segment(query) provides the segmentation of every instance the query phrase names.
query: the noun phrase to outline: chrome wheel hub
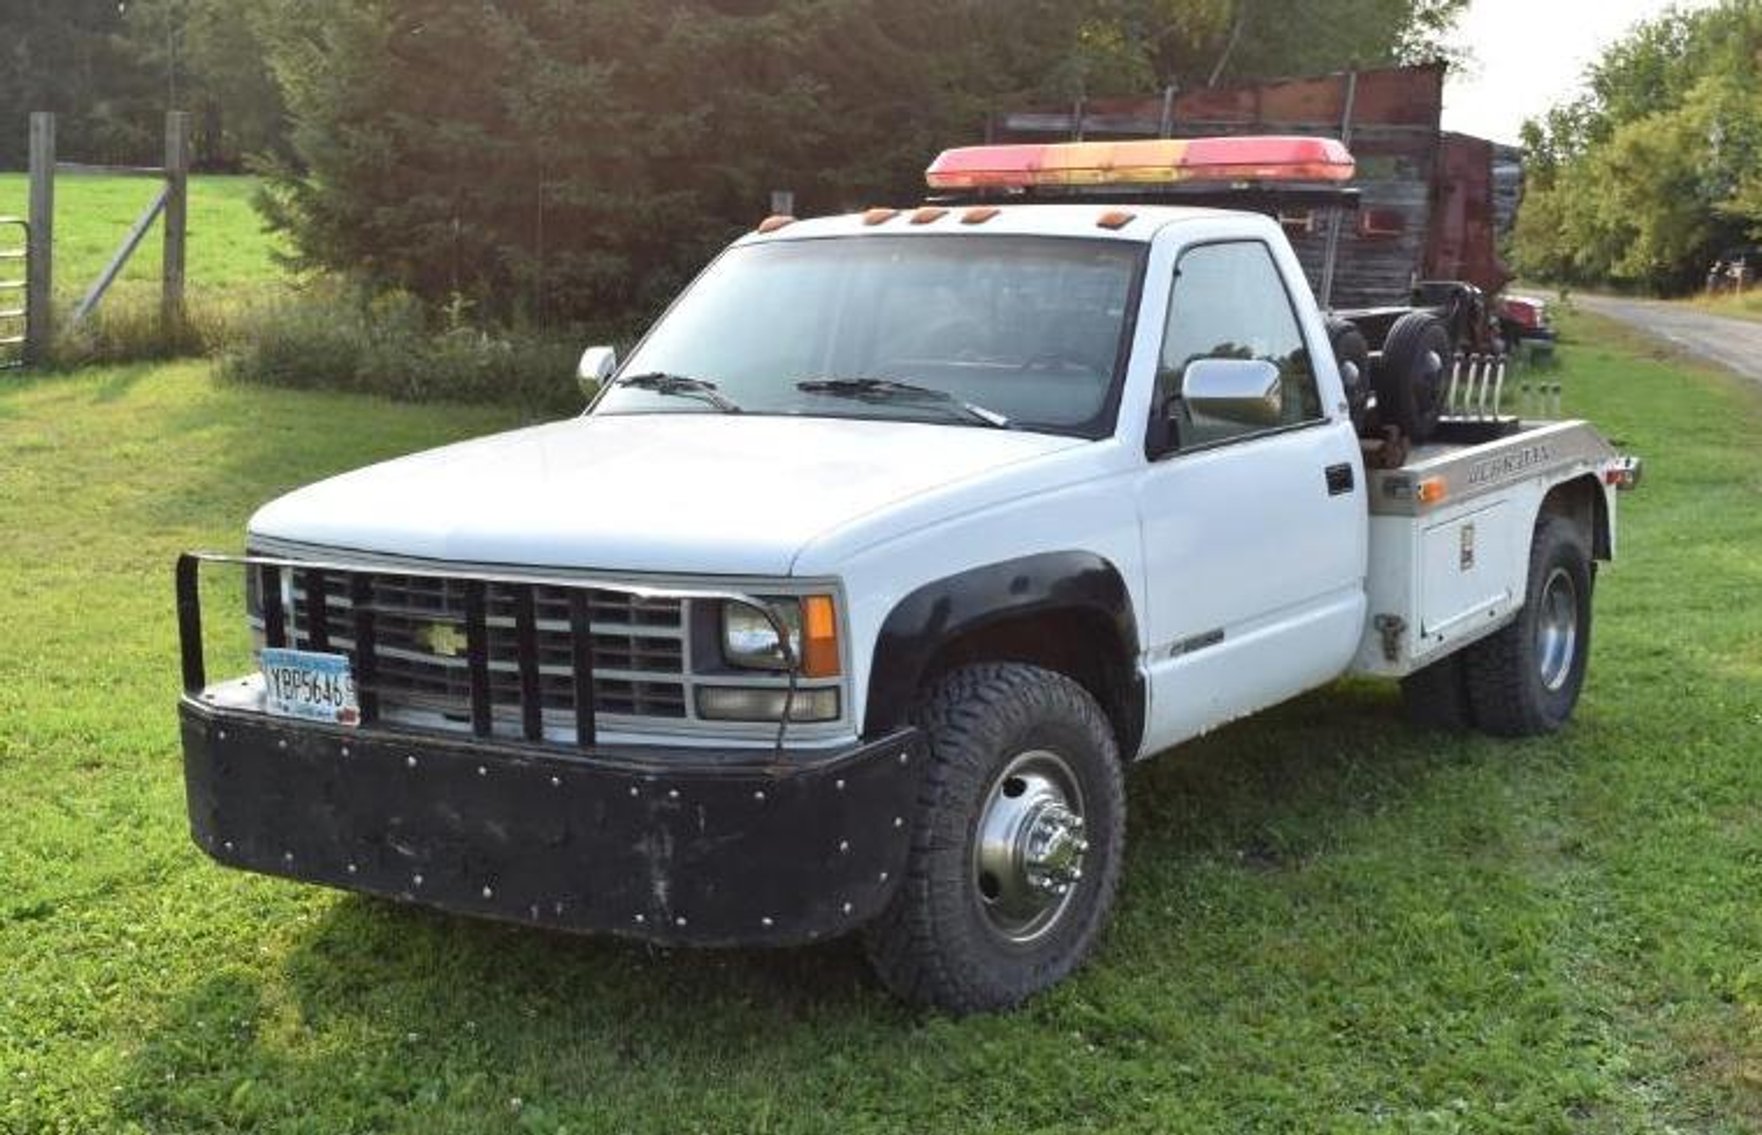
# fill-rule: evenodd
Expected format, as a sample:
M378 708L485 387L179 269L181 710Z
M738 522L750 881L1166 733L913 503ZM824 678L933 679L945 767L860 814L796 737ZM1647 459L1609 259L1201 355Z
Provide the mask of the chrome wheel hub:
M972 859L973 880L984 917L994 931L1011 942L1026 943L1043 936L1059 921L1083 875L1083 862L1088 849L1081 792L1071 768L1057 754L1038 750L1019 755L1007 763L988 790L975 831Z
M1555 568L1549 576L1541 594L1536 625L1536 653L1539 675L1544 687L1551 692L1561 690L1570 676L1576 651L1578 632L1578 606L1575 585L1570 574L1562 568Z

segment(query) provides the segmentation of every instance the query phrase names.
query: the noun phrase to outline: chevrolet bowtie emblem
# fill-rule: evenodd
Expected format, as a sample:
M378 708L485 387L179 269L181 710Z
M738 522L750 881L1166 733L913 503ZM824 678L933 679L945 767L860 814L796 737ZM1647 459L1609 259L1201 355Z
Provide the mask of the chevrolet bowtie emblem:
M468 648L468 638L464 631L451 623L433 623L421 628L416 636L433 654L456 657L466 652Z

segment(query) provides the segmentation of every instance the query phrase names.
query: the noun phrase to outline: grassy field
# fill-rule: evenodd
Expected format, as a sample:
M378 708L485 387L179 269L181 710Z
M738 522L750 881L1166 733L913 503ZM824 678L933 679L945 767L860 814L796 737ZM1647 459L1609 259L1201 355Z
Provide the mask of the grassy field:
M1592 678L1576 724L1560 737L1518 744L1410 733L1388 687L1348 682L1169 754L1131 778L1130 848L1117 920L1092 966L1014 1015L957 1021L905 1011L872 985L851 943L788 952L672 953L465 921L218 868L186 839L176 728L170 558L186 545L234 546L251 507L277 491L368 459L508 424L495 413L213 384L202 365L103 370L0 387L0 1132L998 1131L1752 1131L1762 1124L1762 474L1756 460L1762 393L1626 342L1607 325L1569 316L1560 378L1569 404L1649 459L1649 482L1626 502L1623 561L1601 578Z
M249 177L198 176L191 179L189 214L188 283L192 292L231 293L279 284L284 274L271 255L280 248L277 238L266 232L250 201L258 183ZM56 185L56 292L65 302L76 300L94 283L139 215L153 199L160 183L149 179L89 176L61 176ZM157 224L130 262L117 286L122 294L157 288L162 261L162 230ZM28 182L25 174L0 173L0 215L27 216Z
M1740 295L1724 295L1717 297L1698 296L1689 302L1710 313L1762 322L1762 286Z

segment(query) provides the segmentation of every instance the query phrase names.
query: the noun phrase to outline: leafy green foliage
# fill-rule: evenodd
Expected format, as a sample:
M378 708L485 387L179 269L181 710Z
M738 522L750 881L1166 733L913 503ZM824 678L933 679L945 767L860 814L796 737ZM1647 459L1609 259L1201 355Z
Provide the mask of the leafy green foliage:
M280 95L270 75L256 23L262 11L282 0L0 0L0 153L0 168L23 168L27 155L26 115L33 111L56 111L63 159L109 164L158 165L163 158L164 114L172 109L196 112L195 158L198 168L238 170L249 155L282 151L285 129Z
M823 212L918 196L924 162L942 146L981 138L987 114L1044 100L1202 84L1216 77L1391 61L1437 35L1462 0L1205 0L1204 4L1160 0L888 0L591 0L510 0L489 6L430 0L283 0L263 27L292 118L298 163L278 168L265 205L309 266L351 270L434 303L464 293L489 317L608 320L652 313L729 237L759 218L773 189L793 190L799 212Z
M572 376L583 345L594 338L586 333L543 335L530 330L490 332L473 325L461 300L446 314L436 315L406 293L369 293L360 288L329 283L311 287L274 305L239 312L226 328L218 373L227 380L303 389L325 389L377 394L403 401L451 401L503 404L534 413L560 414L581 408L583 399Z
M1541 278L1575 282L1617 281L1670 291L1697 286L1718 251L1762 230L1762 4L1754 0L1726 0L1719 8L1673 13L1639 26L1590 69L1588 94L1524 127L1532 181L1517 227L1516 252L1520 270Z
M241 169L247 158L278 153L285 149L284 109L257 30L260 18L275 0L128 0L122 7L121 46L147 89L131 101L136 113L151 117L150 133L156 133L165 109L189 110L195 114L194 148L198 164L207 168Z
M56 368L211 353L238 334L250 316L279 302L290 284L276 259L281 245L251 206L258 183L245 177L197 175L190 182L188 217L190 240L187 265L186 318L183 327L167 328L162 321L160 278L163 241L150 233L94 315L75 328L69 318L76 302L96 280L157 187L145 179L103 176L63 176L57 186L55 297L59 326L50 361ZM25 174L0 174L0 215L23 215L28 191Z
M64 116L60 129L64 152L91 161L119 161L140 155L141 140L134 117L101 95L115 89L114 78L123 65L124 53L114 39L122 18L116 0L0 0L0 155L0 168L23 168L28 156L27 114L33 111L54 111Z
M1762 482L1753 459L1762 406L1757 392L1625 343L1612 325L1570 318L1560 371L1570 411L1591 416L1650 460L1646 485L1623 501L1620 562L1600 575L1593 667L1577 721L1560 736L1516 743L1410 732L1388 685L1348 682L1165 754L1130 777L1129 851L1117 918L1093 965L1011 1016L954 1021L907 1012L874 986L850 942L786 951L665 951L476 922L215 867L188 840L173 705L178 686L170 559L186 546L238 547L245 518L272 494L371 461L516 424L510 411L213 383L202 365L97 369L69 378L0 381L0 629L0 959L0 1132L380 1133L1072 1131L1751 1132L1762 1123L1762 809L1762 609ZM218 649L242 649L242 618L213 617Z
M274 55L295 119L294 142L305 168L281 170L268 205L311 266L360 269L375 280L435 300L466 293L489 315L538 318L654 310L738 228L757 219L772 189L792 189L804 210L859 206L898 193L939 137L966 135L981 115L972 99L951 85L950 61L982 42L975 15L920 1L882 6L843 0L791 0L733 13L705 3L533 0L482 7L429 0L305 0L284 10Z

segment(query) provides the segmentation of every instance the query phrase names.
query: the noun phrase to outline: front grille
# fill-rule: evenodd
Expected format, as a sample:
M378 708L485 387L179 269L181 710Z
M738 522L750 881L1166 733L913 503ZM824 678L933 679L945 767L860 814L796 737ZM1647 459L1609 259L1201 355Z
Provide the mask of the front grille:
M589 742L594 720L603 716L673 721L687 717L688 636L684 601L676 598L651 598L616 591L361 571L342 573L300 568L286 573L266 567L262 594L282 597L284 642L296 648L344 653L350 657L364 716L418 726L473 731L480 735ZM265 609L267 638L275 645L275 612ZM586 623L591 650L581 650L577 621ZM579 705L585 674L592 702ZM474 660L471 644L481 637L483 658ZM474 679L481 678L483 695L474 697Z

